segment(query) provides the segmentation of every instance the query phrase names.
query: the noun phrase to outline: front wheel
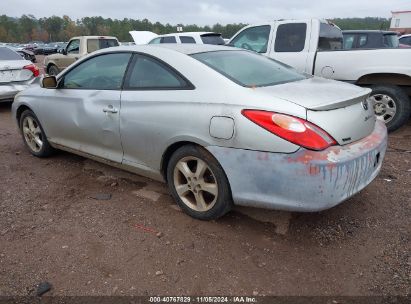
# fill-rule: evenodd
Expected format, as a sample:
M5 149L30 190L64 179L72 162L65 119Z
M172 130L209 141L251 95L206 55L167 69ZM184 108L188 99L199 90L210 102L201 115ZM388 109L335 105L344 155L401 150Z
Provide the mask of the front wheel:
M374 103L374 110L377 118L385 122L389 132L391 132L399 128L407 122L410 116L411 112L411 107L410 100L406 93L398 86L384 85L376 85L371 87L372 91L370 98Z
M219 218L228 212L232 206L232 200L230 187L226 176L222 168L215 158L207 151L200 147L193 145L188 145L180 148L172 155L167 167L167 180L172 196L181 208L189 215L197 219L204 220L209 220Z
M51 65L48 69L48 74L51 76L57 76L59 73L60 72L57 66L53 65Z
M40 157L46 157L52 154L54 150L50 145L47 139L43 129L40 124L35 114L31 110L27 110L22 113L20 120L20 128L22 133L23 139L30 152L35 156Z

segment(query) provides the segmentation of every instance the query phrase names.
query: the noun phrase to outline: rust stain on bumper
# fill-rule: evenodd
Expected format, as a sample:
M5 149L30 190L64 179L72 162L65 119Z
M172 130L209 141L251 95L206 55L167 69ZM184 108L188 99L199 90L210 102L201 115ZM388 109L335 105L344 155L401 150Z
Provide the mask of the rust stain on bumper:
M358 192L370 183L377 175L381 168L387 144L387 133L385 125L378 121L372 134L362 140L343 146L334 146L322 151L312 151L301 148L297 152L290 154L274 153L217 147L208 147L209 151L218 159L227 174L235 203L241 205L296 211L318 211L333 207Z

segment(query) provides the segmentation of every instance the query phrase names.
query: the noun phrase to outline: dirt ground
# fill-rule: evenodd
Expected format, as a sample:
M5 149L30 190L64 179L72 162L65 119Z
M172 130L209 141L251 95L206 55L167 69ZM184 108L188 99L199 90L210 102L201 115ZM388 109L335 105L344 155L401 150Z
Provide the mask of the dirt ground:
M41 73L43 74L45 73L43 64L45 56L43 55L36 55L36 63L35 63L38 68L39 68Z
M411 287L410 226L411 206L411 124L390 135L388 152L381 173L372 184L351 199L328 211L313 214L257 211L271 218L273 223L260 222L247 216L247 210L235 210L217 221L205 222L192 219L179 210L162 184L70 154L62 152L48 159L39 159L30 155L24 146L10 113L10 104L0 104L0 295L32 295L38 283L46 281L54 285L49 295L331 295L410 295ZM99 200L92 197L103 193L112 195L110 200Z

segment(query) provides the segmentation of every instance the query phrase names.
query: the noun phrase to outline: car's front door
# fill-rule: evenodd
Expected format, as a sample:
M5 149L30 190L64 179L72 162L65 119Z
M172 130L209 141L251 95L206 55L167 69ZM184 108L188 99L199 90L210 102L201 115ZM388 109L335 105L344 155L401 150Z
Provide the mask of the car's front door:
M62 58L59 58L58 67L61 71L67 67L73 63L78 59L79 59L80 47L80 40L78 39L74 39L70 41L65 50L65 54L60 57Z
M120 100L123 78L131 56L131 53L107 53L109 54L98 55L87 60L72 68L59 79L59 87L55 89L45 89L41 103L42 113L40 118L48 138L51 142L112 161L121 162L123 154L119 128Z

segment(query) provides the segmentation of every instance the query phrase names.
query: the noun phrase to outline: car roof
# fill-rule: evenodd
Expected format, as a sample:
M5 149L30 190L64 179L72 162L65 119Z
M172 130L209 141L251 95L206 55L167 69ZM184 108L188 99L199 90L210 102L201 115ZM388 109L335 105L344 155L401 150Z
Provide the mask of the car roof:
M115 50L122 50L138 52L150 52L150 50L161 48L177 52L188 55L199 53L219 51L245 51L245 50L237 48L226 46L221 45L199 44L185 44L165 43L163 44L140 45L124 46L112 47L99 50L95 52L103 53L108 52Z
M82 38L89 39L116 39L117 41L117 38L113 36L107 36L101 35L99 36L77 36L70 38L70 40L75 39L84 39Z
M376 33L389 34L393 34L397 35L398 34L394 31L390 31L376 30L344 30L343 33L360 33L358 34L365 33Z
M240 49L232 47L230 47L222 45L200 44L159 44L155 45L158 47L162 47L166 48L185 54L189 55L191 54L207 52L220 51L231 51L240 50Z
M185 36L194 36L211 35L221 35L220 33L214 32L177 32L179 33L175 33L163 34L159 35L155 38L161 37L172 36L178 36L176 37Z

